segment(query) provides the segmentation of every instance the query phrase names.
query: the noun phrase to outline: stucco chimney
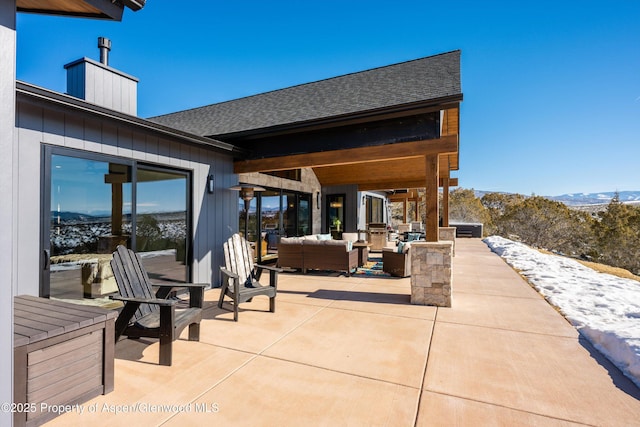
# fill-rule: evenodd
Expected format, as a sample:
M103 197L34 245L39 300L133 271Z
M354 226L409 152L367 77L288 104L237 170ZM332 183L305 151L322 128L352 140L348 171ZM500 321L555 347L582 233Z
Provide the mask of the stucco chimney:
M138 79L113 68L108 65L111 42L108 38L98 37L98 44L100 55L100 62L85 57L65 65L64 67L67 71L67 94L94 104L131 115L137 115L137 89Z

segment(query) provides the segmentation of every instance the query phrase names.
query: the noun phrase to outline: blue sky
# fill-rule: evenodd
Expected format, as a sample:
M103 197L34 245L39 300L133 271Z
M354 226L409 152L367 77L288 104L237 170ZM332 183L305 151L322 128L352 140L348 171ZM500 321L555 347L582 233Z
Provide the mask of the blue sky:
M112 39L110 65L139 78L138 113L144 118L458 49L462 51L462 83L460 172L454 173L463 188L545 195L581 192L640 190L640 1L546 1L524 2L347 1L298 2L290 1L200 1L183 3L164 0L149 0L143 10L135 13L127 10L122 23L18 14L17 79L62 92L66 90L65 64L84 56L98 60L97 36Z

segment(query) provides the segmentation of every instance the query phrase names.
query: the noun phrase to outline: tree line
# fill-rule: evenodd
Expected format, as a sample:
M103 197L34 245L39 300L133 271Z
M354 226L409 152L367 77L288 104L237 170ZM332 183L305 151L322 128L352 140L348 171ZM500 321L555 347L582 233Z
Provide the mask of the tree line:
M595 212L587 212L571 208L562 203L539 196L526 197L518 194L488 193L480 198L476 197L474 190L458 188L450 193L449 214L450 222L483 222L485 235L498 235L536 247L570 256L626 269L640 276L640 206L621 203L617 193L609 204Z

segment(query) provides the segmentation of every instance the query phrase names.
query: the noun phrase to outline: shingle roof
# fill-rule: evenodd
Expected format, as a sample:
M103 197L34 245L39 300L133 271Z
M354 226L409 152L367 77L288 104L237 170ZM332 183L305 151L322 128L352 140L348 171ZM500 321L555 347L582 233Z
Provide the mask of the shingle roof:
M460 50L345 75L220 103L151 118L149 120L202 136L213 136L313 121L450 97L461 96L460 71Z

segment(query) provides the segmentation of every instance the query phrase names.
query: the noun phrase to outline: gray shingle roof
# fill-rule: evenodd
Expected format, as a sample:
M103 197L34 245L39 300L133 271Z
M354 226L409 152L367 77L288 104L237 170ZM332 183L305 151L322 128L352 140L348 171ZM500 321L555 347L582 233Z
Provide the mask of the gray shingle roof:
M213 136L313 121L335 117L455 96L461 96L460 69L460 50L359 72L211 105L150 118L149 120L201 136Z

